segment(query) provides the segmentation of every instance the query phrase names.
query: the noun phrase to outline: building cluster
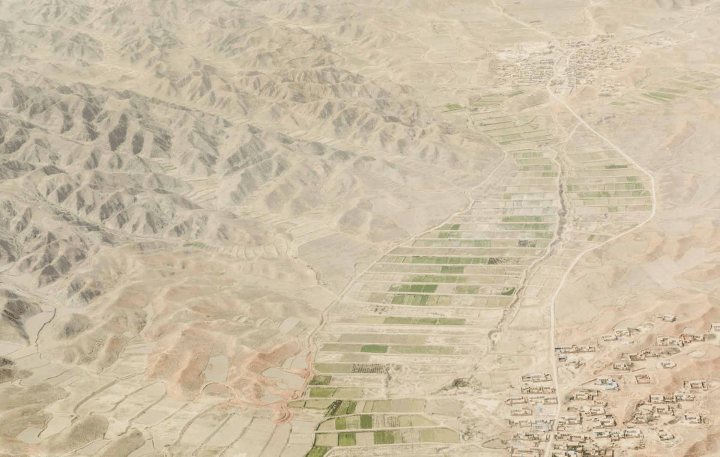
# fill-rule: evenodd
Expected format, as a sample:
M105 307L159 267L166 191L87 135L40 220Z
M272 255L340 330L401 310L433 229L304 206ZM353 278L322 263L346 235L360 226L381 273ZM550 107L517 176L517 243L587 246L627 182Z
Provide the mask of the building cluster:
M620 70L624 64L630 61L628 50L625 45L604 43L612 38L608 34L590 42L578 41L568 41L565 46L575 49L569 61L564 75L570 88L580 85L598 85L598 79L606 69ZM614 86L610 84L603 84L601 95L613 95Z
M558 423L553 449L553 456L614 456L614 447L618 441L633 440L634 446L641 446L644 436L640 430L619 425L614 415L607 411L607 402L601 399L603 395L598 386L608 385L607 380L596 381L595 386L575 392L570 398L570 404L567 409L568 414L562 416Z
M609 373L601 374L567 395L562 411L557 414L557 394L550 374L530 374L522 377L519 395L505 399L510 411L506 422L515 432L508 445L512 456L543 456L548 443L552 440L552 455L556 457L614 456L618 449L641 449L646 447L646 436L651 435L654 441L671 445L676 437L667 427L678 426L697 427L705 424L707 419L699 404L700 396L711 389L706 379L687 379L679 389L671 393L657 392L645 393L621 419L616 416L619 399L620 390L633 392L633 385L652 385L654 377L652 370L643 369L628 376L624 374L617 379ZM656 337L656 346L633 353L620 353L620 359L611 365L614 372L631 372L637 370L636 364L652 358L659 358L656 367L659 371L677 367L676 361L661 359L681 353L683 346L713 338L720 330L720 323L710 325L709 332L697 334L688 329L676 337ZM555 353L559 361L591 357L599 350L596 346L555 346ZM642 330L633 328L621 328L600 337L600 347L607 346L602 342L610 342L610 347L623 340L633 340ZM663 322L675 322L675 315L658 316Z
M651 358L658 358L662 356L674 355L675 352L671 350L667 351L661 351L646 349L635 353L621 353L621 359L623 360L627 359L629 364L634 364L634 362L641 362Z
M653 426L659 423L672 424L680 422L687 425L702 425L706 418L701 414L688 409L689 405L682 404L696 402L697 394L708 389L708 383L704 380L686 380L682 389L672 394L664 394L658 393L650 394L647 400L638 402L632 416L631 423L639 425L646 425ZM671 435L665 439L672 439Z
M519 390L520 395L505 399L505 403L510 407L509 416L506 423L515 431L513 439L508 443L512 456L529 456L542 455L544 451L543 443L547 443L554 428L555 416L558 401L555 388L552 384L552 375L545 373L525 375L521 377L522 384Z
M568 355L575 355L591 353L596 352L596 347L592 346L579 346L574 345L570 346L555 346L555 353L559 361L564 362L568 361Z
M612 333L601 335L601 340L606 342L613 341L617 341L617 340L633 336L640 332L640 330L635 328L625 328L623 329L615 329Z
M657 336L657 346L673 346L682 347L689 344L696 342L703 342L712 335L708 334L700 334L684 332L675 337L671 336Z
M543 85L554 76L554 59L548 56L546 52L534 52L529 54L515 55L505 60L498 59L493 62L492 67L495 73L495 79L498 84L506 84L510 81L513 86Z
M644 446L644 435L642 431L632 426L620 423L616 417L608 410L608 395L614 395L609 392L621 390L619 383L612 376L600 376L583 387L569 395L566 407L567 414L562 415L557 425L553 450L553 456L612 456L619 441L628 447L640 448Z
M705 333L698 333L686 331L676 336L656 336L656 347L646 349L633 353L622 353L619 360L613 363L612 368L616 371L634 371L636 363L645 361L652 358L670 357L681 352L681 348L691 344L706 341L711 338L716 338L711 326L710 331ZM635 336L635 335L641 331L631 328L625 329L617 329L612 333L601 335L600 340L605 343L611 343ZM658 363L660 369L671 369L677 366L676 362L669 360L663 360ZM649 383L650 379L648 375L637 375L636 379L638 383ZM676 318L672 315L657 316L665 322L673 322Z
M512 456L542 456L549 440L553 438L552 455L581 457L596 456L613 456L617 442L630 440L629 445L642 448L644 437L640 430L619 423L616 417L608 411L608 402L602 399L605 391L620 390L619 384L614 378L607 376L598 377L587 386L571 394L565 413L555 422L557 399L555 389L552 385L552 377L548 374L533 374L522 377L521 394L504 400L509 409L508 425L514 430L513 438L507 443ZM592 352L595 348L587 347L559 347L558 352L562 350L572 353L588 351Z
M505 400L505 419L513 434L507 445L512 456L543 457L549 444L554 457L614 456L622 450L634 450L646 448L648 438L669 446L676 442L675 427L701 427L707 423L706 411L702 409L702 398L712 387L707 379L685 379L680 387L676 386L672 392L655 391L654 382L664 377L660 373L677 367L677 359L673 357L685 351L685 346L716 338L720 330L720 323L712 323L707 331L697 333L690 328L675 336L651 336L654 346L634 352L621 352L622 348L635 344L636 340L649 341L642 333L653 326L618 328L600 337L597 345L558 345L553 349L558 361L579 366L600 355L619 358L607 365L608 371L594 374L592 378L564 395L562 405L558 406L558 394L551 374L539 373L522 376L516 393ZM677 320L673 314L655 316L663 322L672 323ZM659 359L653 368L643 362L654 358ZM631 401L629 409L625 407L627 399Z

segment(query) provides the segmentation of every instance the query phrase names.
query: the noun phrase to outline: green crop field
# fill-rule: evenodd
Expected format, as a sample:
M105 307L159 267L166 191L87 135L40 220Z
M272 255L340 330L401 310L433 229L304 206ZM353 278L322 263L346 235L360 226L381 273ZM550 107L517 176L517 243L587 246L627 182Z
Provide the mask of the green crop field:
M441 269L441 273L451 273L449 274L455 273L460 274L464 273L464 268L466 267L460 266L442 266Z
M407 295L394 295L391 302L393 304L407 305L418 306L426 306L429 304L430 296L426 295L413 295L409 294Z
M332 376L326 375L317 375L312 378L312 379L309 384L310 385L327 385L331 382Z
M374 440L375 444L380 444L378 445L387 444L391 444L395 443L395 436L393 432L389 430L380 430L374 432Z
M372 416L368 415L361 415L360 418L360 427L363 429L371 429L373 425L373 423Z
M313 447L308 453L305 457L322 457L326 455L331 449L331 447L323 446L313 446Z
M352 446L356 445L356 437L354 432L344 432L339 434L338 438L340 447L341 446Z
M439 318L438 320L438 324L441 325L464 325L466 321L464 318Z
M309 394L310 398L331 398L334 393L336 389L334 388L311 388Z
M392 352L396 353L415 354L451 354L455 351L452 347L440 346L392 346Z
M593 198L610 198L611 194L610 193L605 191L600 191L602 192L580 192L579 195L580 198L588 199Z
M365 345L361 347L361 352L370 353L385 353L389 350L387 346L377 345Z
M643 96L650 99L661 102L668 102L668 99L661 97L659 97L649 93L643 93L642 96Z
M457 286L455 289L455 293L460 294L476 294L479 292L479 288L475 286Z
M464 282L468 279L466 277L458 276L448 276L426 275L420 276L414 276L407 278L403 278L403 282L426 282L447 283Z
M327 409L326 416L330 417L335 416L340 416L353 414L357 405L357 402L348 400L335 400Z
M676 95L670 94L672 93L656 92L650 92L649 95L665 99L672 99L676 98Z

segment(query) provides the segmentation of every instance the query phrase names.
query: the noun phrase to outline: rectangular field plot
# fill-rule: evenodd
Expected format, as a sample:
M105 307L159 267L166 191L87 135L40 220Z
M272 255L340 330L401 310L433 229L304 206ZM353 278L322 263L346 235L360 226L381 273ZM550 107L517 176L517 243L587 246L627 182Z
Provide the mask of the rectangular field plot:
M314 386L322 386L329 385L332 380L332 376L329 376L317 375L313 377L309 383L309 385Z
M478 345L475 347L467 346L452 353L447 354L428 352L401 353L401 352L364 356L360 359L354 354L330 353L322 353L318 354L317 361L317 365L326 364L345 363L364 364L368 365L378 364L385 365L389 367L417 366L437 364L440 365L451 365L467 362L467 355L482 353L487 345ZM368 389L368 395L372 397L372 392ZM373 391L377 392L377 388Z
M414 345L398 346L368 345L362 346L359 351L355 345L337 345L340 346L347 346L345 347L332 348L335 350L329 352L357 352L380 354L452 354L456 352L454 348L450 346L412 346ZM322 351L327 351L324 347Z
M384 332L381 327L388 325L397 327L392 331L398 331L406 326L421 325L431 325L439 331L449 325L458 325L456 321L439 321L439 319L465 319L464 325L485 328L495 322L502 314L501 310L493 309L449 308L429 308L405 306L379 307L373 303L344 302L335 307L336 314L330 316L329 321L333 328L337 328L344 333L365 333L369 331L378 332ZM438 320L436 324L430 324L428 320L420 321L407 321L406 319L431 319ZM360 324L367 330L359 331L355 330L348 332L344 329L353 328ZM394 319L403 319L398 321Z
M325 421L320 425L318 430L323 431L362 430L366 430L392 428L431 427L436 427L438 424L423 415L415 414L361 414L357 415L339 417Z
M309 389L309 398L361 398L363 395L363 389L355 387L350 388L340 387L313 387Z
M315 370L320 373L354 373L377 374L387 374L387 367L383 364L335 363L316 363L314 366Z
M381 271L389 273L428 274L465 274L476 275L499 276L520 276L523 269L521 266L475 265L445 265L423 264L409 264L379 263L370 271ZM546 240L541 241L519 237L520 239L515 239L516 242L537 243L541 242L546 244Z
M399 325L462 325L466 323L466 319L458 318L417 318L395 317L387 317L382 319L384 324Z
M389 292L395 292L418 293L434 293L439 285L435 284L429 284L427 285L391 285L388 289Z
M314 368L318 373L329 374L358 374L363 373L369 375L386 375L389 369L386 364L376 363L317 363ZM447 374L448 370L465 370L472 366L471 361L466 362L461 360L450 360L449 363L441 363L429 364L426 360L422 360L417 363L405 363L403 368L408 375L432 375Z
M341 342L357 342L379 344L423 344L427 341L427 337L423 335L405 335L383 334L342 334L337 341Z
M358 412L361 413L413 413L413 412L418 413L423 411L425 404L425 400L419 399L405 398L407 399L378 400L366 401L361 405L359 405Z
M381 379L375 376L370 377L359 374L333 374L329 383L319 387L358 387L364 389L363 396L369 396L373 393L383 388L383 383Z
M350 348L339 347L336 341L337 335L348 334L352 334L360 332L364 334L389 334L404 335L421 333L430 337L434 340L438 338L451 338L455 336L469 337L475 334L482 329L486 329L493 326L478 320L484 325L413 325L405 324L399 325L371 324L349 324L345 325L337 324L331 329L320 331L318 342L325 344L320 348L320 352L362 352L358 347ZM495 318L486 322L496 322Z
M384 445L406 443L459 443L459 435L455 432L449 429L443 428L422 428L420 429L388 430L377 430L372 433L373 439L373 443L361 443L365 445L373 444L378 445ZM354 446L359 443L356 435L367 433L365 432L344 432L334 433L331 432L327 433L318 433L316 441L316 446L335 446L335 443L340 446Z
M363 303L374 303L391 305L425 307L456 307L479 308L491 307L495 308L500 307L506 307L510 305L511 300L504 296L481 296L469 294L458 294L454 296L444 295L430 295L396 294L369 293L371 294L357 294L352 300Z
M334 400L328 399L310 399L308 400L297 400L289 403L289 406L293 408L309 409L318 410L326 410L333 404Z

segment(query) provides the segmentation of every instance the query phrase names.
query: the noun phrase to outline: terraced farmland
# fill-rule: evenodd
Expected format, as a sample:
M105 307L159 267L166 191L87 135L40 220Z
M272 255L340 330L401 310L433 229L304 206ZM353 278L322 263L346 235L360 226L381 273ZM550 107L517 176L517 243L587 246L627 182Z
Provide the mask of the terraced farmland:
M529 267L545 255L557 229L560 202L556 192L559 168L547 152L519 150L511 153L499 170L477 193L481 196L465 212L441 225L402 244L381 258L347 291L342 300L329 311L327 324L317 336L317 352L314 368L324 387L311 386L306 393L306 399L294 405L309 408L327 408L327 416L337 418L322 422L316 435L315 454L335 447L358 448L358 456L366 446L407 445L407 455L421 451L431 453L460 441L461 429L446 426L431 418L427 407L428 401L443 405L454 398L438 394L456 379L473 376L478 370L478 365L492 349L488 334L496 330L521 291Z
M634 91L628 94L619 101L613 102L614 105L623 106L663 105L684 100L693 97L700 97L708 94L720 85L720 77L710 73L696 72L685 73L677 76L677 77L665 79L658 82L646 85L639 90Z
M652 209L652 188L648 178L601 138L577 124L569 133L544 114L514 116L502 114L496 103L480 103L482 110L471 115L475 128L495 141L507 156L492 176L470 194L473 200L468 209L440 225L401 244L376 261L345 293L341 301L330 309L326 324L316 336L317 352L314 363L316 375L304 398L292 406L325 411L327 419L317 428L312 455L321 455L335 448L343 449L343 455L363 455L371 445L375 454L385 446L404 446L403 455L437 453L477 432L461 428L456 420L444 425L442 415L433 411L465 399L470 385L476 398L494 401L511 391L513 382L529 372L552 372L550 315L556 290L567 272L581 254L641 223ZM387 405L379 411L374 405Z

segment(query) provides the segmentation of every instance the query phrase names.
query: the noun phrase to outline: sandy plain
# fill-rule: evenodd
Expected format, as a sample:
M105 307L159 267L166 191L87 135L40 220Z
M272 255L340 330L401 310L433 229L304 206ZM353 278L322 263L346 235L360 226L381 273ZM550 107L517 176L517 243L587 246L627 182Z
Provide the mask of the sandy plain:
M720 2L695 0L345 1L0 0L0 423L0 455L329 457L344 456L719 456L720 211Z

